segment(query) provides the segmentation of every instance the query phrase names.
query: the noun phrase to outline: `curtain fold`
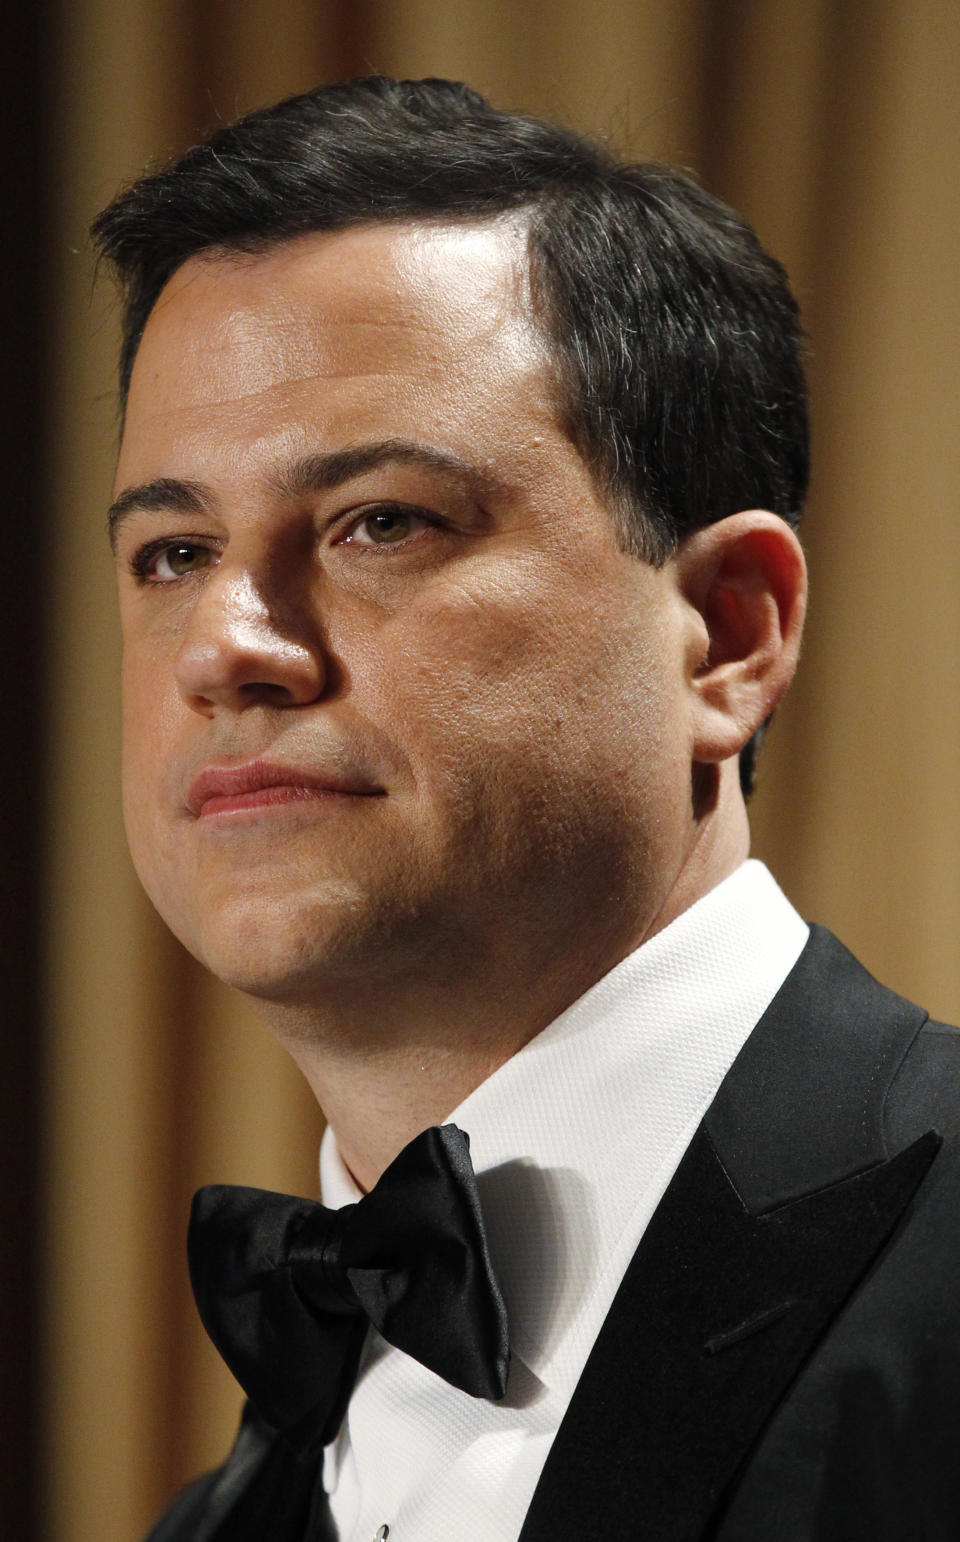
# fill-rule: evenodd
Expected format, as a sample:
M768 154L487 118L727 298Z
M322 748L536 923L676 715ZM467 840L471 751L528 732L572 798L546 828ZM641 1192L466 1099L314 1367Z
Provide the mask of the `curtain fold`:
M816 478L805 534L813 575L810 629L799 680L769 736L755 811L756 846L804 913L833 927L883 980L956 1021L960 1016L960 800L956 797L960 715L954 663L960 652L956 303L960 218L955 190L960 108L953 61L960 56L960 6L928 0L913 4L688 0L533 0L522 8L502 0L215 0L71 0L51 31L54 247L48 306L50 533L43 622L50 639L45 697L51 759L44 827L47 910L45 1100L45 1536L52 1542L136 1542L172 1491L226 1448L240 1397L194 1320L182 1247L190 1193L206 1180L315 1192L319 1115L297 1073L242 1000L205 977L154 918L128 866L118 812L117 627L104 529L116 435L112 396L117 307L105 283L94 289L84 229L122 181L184 147L219 120L314 83L374 69L401 75L448 74L467 79L505 106L528 108L613 136L632 156L669 159L697 169L708 186L741 207L792 272L812 338Z

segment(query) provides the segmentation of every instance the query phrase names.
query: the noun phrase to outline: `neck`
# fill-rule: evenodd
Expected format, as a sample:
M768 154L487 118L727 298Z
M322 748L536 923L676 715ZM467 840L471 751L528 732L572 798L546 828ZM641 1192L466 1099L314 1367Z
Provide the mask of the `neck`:
M260 1013L299 1065L336 1135L341 1156L361 1187L368 1190L400 1150L421 1130L444 1121L471 1092L632 950L632 940L611 941L609 947L547 957L529 950L479 949L470 965L454 972L419 970L403 981L369 981L334 1000L329 991L321 1004L297 1007L259 1003Z
M722 776L711 816L698 824L695 839L646 911L614 912L600 932L573 918L550 946L537 927L510 929L450 967L427 969L419 959L406 978L366 979L307 1003L258 1003L262 1017L298 1063L336 1135L341 1156L361 1187L368 1190L400 1150L424 1128L443 1122L470 1093L634 949L663 928L736 869L749 853L749 832L742 801Z

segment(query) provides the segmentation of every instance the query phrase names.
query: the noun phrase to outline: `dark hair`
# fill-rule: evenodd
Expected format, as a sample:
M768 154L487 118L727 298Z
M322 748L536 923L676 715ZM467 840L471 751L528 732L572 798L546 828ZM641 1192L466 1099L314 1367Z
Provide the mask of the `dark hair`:
M562 412L578 447L612 498L626 548L653 563L663 562L687 533L746 507L764 507L797 524L807 484L809 455L802 340L797 307L783 271L740 217L682 173L656 164L621 164L604 146L547 122L498 110L464 84L443 80L404 81L371 77L314 89L226 125L167 169L148 175L118 195L92 224L95 245L120 278L125 297L119 386L124 401L145 322L163 286L184 261L202 251L256 253L304 233L392 219L490 217L517 209L529 220L531 290L555 363ZM741 755L741 782L752 787L756 738Z

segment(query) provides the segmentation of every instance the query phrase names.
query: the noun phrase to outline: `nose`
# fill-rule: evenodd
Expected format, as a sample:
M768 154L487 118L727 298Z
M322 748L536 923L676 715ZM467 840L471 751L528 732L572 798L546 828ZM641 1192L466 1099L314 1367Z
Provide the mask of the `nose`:
M176 661L177 682L183 700L194 710L209 717L218 709L239 712L257 704L283 708L305 705L317 699L325 689L327 672L322 642L315 628L276 613L250 571L227 573L222 570L208 580L194 606Z

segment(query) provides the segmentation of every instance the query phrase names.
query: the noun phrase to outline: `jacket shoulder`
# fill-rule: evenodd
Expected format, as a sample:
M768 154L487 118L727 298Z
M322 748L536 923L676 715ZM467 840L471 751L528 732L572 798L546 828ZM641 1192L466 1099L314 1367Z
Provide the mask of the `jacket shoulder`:
M933 1129L941 1146L896 1231L834 1323L772 1421L746 1469L718 1535L718 1542L752 1542L769 1534L770 1516L779 1515L786 1534L818 1542L846 1542L853 1537L870 1537L872 1542L955 1542L960 1511L960 1285L960 1029L938 1022L841 960L846 993L839 1003L838 1031L863 1038L868 1046L876 1033L886 1049L873 1063L874 1097L883 1157L889 1159ZM822 1094L827 1102L834 1093L826 1070ZM858 1005L850 1018L851 993Z
M909 1047L888 1091L885 1108L885 1138L889 1147L896 1149L913 1137L910 1132L935 1125L947 1146L953 1146L953 1137L960 1134L960 1028L941 1022L927 1019Z

